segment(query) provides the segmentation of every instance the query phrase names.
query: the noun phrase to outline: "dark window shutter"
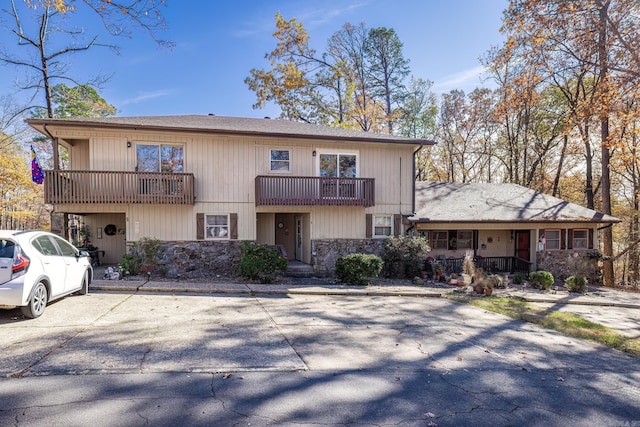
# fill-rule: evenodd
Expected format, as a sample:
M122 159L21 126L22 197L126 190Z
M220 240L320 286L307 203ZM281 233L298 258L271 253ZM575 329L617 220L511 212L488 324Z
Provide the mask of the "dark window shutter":
M395 214L393 215L394 227L394 235L396 236L400 236L404 234L403 232L402 223L402 216L399 214Z
M366 238L372 238L373 234L372 214L366 214Z
M238 214L236 213L232 213L230 214L229 235L230 239L235 240L239 239L238 238Z
M589 229L588 234L588 249L593 249L594 247L594 240L593 242L594 236L594 231L593 229Z
M199 240L204 240L204 214L202 213L197 213L196 218L196 223L197 221L196 228L196 239Z
M573 229L568 229L567 232L567 249L572 249L573 243Z
M560 249L564 250L565 248L566 250L566 231L565 229L561 229L560 232Z
M476 250L478 249L479 231L477 230L473 230L473 236L472 247L475 251Z

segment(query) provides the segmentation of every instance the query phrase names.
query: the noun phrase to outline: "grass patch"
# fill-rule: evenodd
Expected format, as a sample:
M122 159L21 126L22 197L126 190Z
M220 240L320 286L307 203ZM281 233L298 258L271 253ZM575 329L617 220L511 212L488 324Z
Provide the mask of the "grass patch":
M575 314L553 311L538 305L518 299L499 297L475 298L451 295L451 299L504 315L516 319L539 325L565 334L574 337L602 344L607 346L640 357L640 340L627 337L614 330L599 324L587 320Z

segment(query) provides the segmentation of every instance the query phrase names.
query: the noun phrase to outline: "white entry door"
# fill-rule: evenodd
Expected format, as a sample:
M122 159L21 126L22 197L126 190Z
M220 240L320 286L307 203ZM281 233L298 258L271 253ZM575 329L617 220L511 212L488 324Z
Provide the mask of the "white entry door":
M302 262L303 256L302 258L303 244L303 232L302 219L299 215L295 217L296 231L296 244L295 259Z

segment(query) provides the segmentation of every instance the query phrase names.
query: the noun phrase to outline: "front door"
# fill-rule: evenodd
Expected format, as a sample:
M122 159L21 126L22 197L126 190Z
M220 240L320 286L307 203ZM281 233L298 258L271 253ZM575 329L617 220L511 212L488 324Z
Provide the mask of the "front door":
M517 257L525 260L530 261L530 230L516 230L516 255Z

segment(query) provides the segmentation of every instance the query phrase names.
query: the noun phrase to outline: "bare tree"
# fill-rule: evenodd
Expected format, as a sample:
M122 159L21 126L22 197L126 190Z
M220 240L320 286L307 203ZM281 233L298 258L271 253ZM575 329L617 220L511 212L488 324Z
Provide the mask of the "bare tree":
M165 0L138 0L125 3L118 1L84 0L80 2L69 0L59 0L54 2L47 0L10 0L8 9L2 9L9 17L9 31L14 35L19 49L11 51L5 49L0 51L0 63L17 67L22 70L25 80L20 83L19 89L32 92L31 103L23 108L25 112L39 106L47 111L48 117L54 117L54 109L52 97L52 87L59 82L71 82L75 86L85 85L96 86L105 79L98 77L88 82L80 82L70 72L68 66L70 56L100 46L117 50L117 45L110 43L102 42L99 34L88 36L81 28L70 28L63 18L76 13L80 8L97 14L109 36L120 36L131 37L134 31L144 30L157 42L164 46L171 46L171 43L156 37L157 32L165 27L165 22L160 9L165 6ZM58 154L57 143L54 139L53 145L54 157L54 168L58 167ZM36 26L26 25L32 20L36 22Z

